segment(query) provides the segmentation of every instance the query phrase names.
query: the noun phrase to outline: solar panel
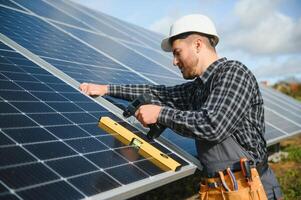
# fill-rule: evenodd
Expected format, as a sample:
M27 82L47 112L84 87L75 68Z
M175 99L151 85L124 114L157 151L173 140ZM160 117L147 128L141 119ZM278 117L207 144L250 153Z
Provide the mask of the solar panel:
M194 140L182 137L167 129L157 142L150 143L183 164L184 168L179 172L172 174L163 173L161 169L136 153L132 154L132 148L123 144L97 127L95 123L101 115L109 115L140 136L145 138L141 131L141 126L134 124L135 128L124 122L114 114L120 114L121 110L101 98L94 100L83 95L73 88L81 82L91 82L109 84L157 84L174 85L184 82L178 70L171 65L171 57L160 50L160 41L164 36L68 1L57 0L25 1L18 0L14 1L0 1L1 39L24 55L21 55L0 42L0 109L0 155L0 198L47 199L54 193L61 199L72 199L94 196L92 198L129 197L170 181L193 173L195 166L179 157L176 152L193 162L201 168L197 160ZM265 87L261 87L265 103L266 131L266 138L269 145L301 132L300 117L300 103ZM128 102L109 97L104 98L118 106L126 106ZM15 171L16 175L11 179L11 174ZM162 143L168 148L162 147Z
M164 174L164 171L139 154L132 146L126 146L113 137L97 127L98 116L111 116L120 123L125 123L105 108L96 103L53 75L1 43L0 55L1 59L0 78L1 83L0 92L1 96L0 101L0 136L1 140L0 153L1 158L0 165L0 184L3 188L0 193L0 198L6 199L12 197L24 199L33 199L37 198L50 199L55 193L57 198L68 199L75 199L88 197L118 188L125 193L127 185L143 180L146 184L156 179L156 175ZM168 149L153 141L149 141L164 153L177 160L185 167L189 164ZM135 133L145 138L140 131L132 128ZM117 195L112 192L111 196Z
M69 15L55 8L43 1L39 1L29 0L26 1L18 0L13 1L34 13L40 16L45 17L49 19L58 21L66 23L83 28L90 30L91 30L91 28L82 22L75 19Z

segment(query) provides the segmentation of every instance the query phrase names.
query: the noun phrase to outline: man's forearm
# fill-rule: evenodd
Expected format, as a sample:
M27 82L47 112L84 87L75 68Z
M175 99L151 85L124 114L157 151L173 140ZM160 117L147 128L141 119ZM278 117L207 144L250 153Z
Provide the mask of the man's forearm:
M140 95L144 93L150 93L148 85L140 85L131 84L127 85L108 85L108 89L107 94L108 95L118 98L122 98L123 99L132 101Z

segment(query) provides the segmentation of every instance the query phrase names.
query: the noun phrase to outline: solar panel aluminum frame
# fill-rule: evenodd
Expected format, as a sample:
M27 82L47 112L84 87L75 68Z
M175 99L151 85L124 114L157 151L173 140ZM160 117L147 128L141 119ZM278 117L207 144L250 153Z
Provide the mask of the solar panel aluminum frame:
M184 155L177 155L187 162L188 164L187 166L183 166L180 171L174 172L169 171L154 176L150 179L145 179L132 183L101 193L92 196L88 199L120 199L129 198L158 187L165 184L169 183L187 176L192 174L196 171L197 166L184 157ZM25 57L65 82L66 83L80 92L78 88L80 83L76 81L41 58L15 42L1 33L0 34L0 40L5 44L20 53ZM122 114L123 111L105 99L101 97L94 98L90 97L94 102L99 104L111 112L115 114L133 126L130 122L136 120L133 117L129 119L124 118ZM146 129L142 128L142 126L137 126L137 124L134 124L134 128L135 127L146 134ZM161 142L157 140L158 143L164 146Z

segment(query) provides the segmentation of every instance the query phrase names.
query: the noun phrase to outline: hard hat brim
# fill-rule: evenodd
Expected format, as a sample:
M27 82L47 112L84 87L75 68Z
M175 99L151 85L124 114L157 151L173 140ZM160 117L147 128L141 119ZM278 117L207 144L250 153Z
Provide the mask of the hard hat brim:
M168 37L164 39L163 39L161 43L161 49L166 52L171 52L172 51L172 47L169 41L169 39L172 37Z

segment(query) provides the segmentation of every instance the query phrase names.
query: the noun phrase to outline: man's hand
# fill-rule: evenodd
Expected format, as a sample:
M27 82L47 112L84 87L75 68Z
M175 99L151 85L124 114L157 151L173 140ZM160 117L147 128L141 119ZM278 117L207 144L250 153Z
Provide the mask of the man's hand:
M148 105L144 105L140 106L138 110L136 111L135 115L139 122L140 121L143 125L145 127L147 127L148 124L152 124L156 123L161 109L161 106L149 104Z
M94 96L102 96L106 94L107 94L108 90L108 85L101 85L89 83L82 83L79 88L81 91L87 95Z

